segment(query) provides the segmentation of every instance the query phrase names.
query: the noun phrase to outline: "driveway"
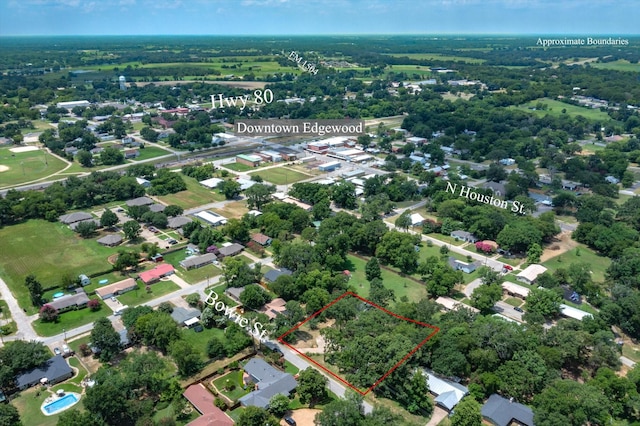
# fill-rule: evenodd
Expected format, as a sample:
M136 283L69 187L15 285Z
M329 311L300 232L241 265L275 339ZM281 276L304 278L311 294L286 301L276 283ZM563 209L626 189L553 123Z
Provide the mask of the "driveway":
M465 286L464 291L463 289L464 294L468 297L472 297L471 296L474 290L482 285L482 281L479 277Z
M515 310L514 307L502 301L499 301L494 305L493 310L496 312L513 319L520 322L523 322L522 315L523 317L523 313Z

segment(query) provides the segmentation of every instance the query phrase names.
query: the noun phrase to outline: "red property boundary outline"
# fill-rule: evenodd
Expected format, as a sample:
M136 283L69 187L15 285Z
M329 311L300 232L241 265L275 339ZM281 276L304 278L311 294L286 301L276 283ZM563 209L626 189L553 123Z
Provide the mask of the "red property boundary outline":
M277 338L279 342L291 349L327 373L363 396L369 393L404 362L423 346L429 340L441 330L438 327L425 323L403 317L388 310L350 291L347 291L339 297L310 316L306 319ZM386 313L402 320L423 326L435 330L422 341L370 387L364 393L359 389L300 351L282 339L313 318L317 316L330 307L347 296L352 296Z

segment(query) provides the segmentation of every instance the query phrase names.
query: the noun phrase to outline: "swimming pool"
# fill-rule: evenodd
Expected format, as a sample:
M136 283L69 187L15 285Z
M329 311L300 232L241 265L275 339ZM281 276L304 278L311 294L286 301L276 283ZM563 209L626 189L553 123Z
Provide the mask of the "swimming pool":
M54 401L42 406L41 409L45 415L52 415L65 410L70 407L76 404L80 400L80 395L76 393L67 393L64 397L57 398Z
M53 297L54 299L59 298L65 295L64 294L63 292L58 292L54 294L53 293Z

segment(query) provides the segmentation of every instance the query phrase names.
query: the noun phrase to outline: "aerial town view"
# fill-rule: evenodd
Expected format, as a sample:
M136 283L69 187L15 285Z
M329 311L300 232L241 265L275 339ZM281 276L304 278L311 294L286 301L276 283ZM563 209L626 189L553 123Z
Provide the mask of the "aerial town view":
M0 0L0 426L640 426L640 155L640 6L632 0L393 0Z

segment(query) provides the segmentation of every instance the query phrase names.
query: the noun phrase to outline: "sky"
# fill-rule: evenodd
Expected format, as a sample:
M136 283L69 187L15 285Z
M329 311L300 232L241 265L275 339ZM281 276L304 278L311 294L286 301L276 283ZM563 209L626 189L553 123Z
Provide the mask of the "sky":
M586 36L597 35L640 35L640 0L0 0L0 36L23 35L307 35L342 34L488 34L559 35L578 34Z

